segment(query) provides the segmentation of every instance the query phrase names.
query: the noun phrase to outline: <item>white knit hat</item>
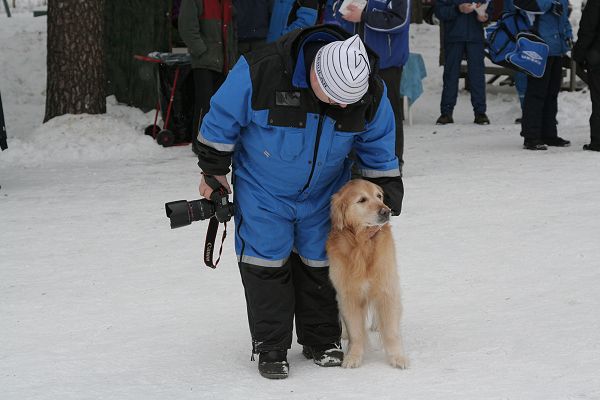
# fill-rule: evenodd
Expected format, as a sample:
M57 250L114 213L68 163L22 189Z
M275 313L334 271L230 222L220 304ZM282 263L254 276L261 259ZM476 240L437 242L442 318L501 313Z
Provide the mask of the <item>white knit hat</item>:
M344 41L335 41L324 46L317 52L314 62L314 68L319 85L324 92L334 101L341 104L351 104L359 101L368 90L368 84L370 69L369 61L365 47L358 35L354 36Z

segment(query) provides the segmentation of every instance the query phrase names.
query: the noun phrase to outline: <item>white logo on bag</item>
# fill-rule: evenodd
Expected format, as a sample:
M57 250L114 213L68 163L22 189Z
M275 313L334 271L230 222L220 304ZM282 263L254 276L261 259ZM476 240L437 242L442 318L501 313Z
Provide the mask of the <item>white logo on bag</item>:
M543 59L544 58L537 53L538 52L532 51L524 51L520 54L522 54L522 58L526 59L533 62L540 64Z

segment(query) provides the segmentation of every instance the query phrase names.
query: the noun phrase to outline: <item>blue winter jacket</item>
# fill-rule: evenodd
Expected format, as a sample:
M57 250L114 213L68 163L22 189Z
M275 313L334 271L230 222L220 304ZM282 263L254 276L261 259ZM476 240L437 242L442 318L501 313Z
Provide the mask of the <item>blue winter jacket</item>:
M354 23L344 20L338 10L344 0L328 0L324 17L327 22L334 20L348 32L352 34L359 34L364 43L372 49L379 56L381 69L392 67L403 66L408 59L409 51L409 30L411 14L411 0L369 0L363 12L361 23Z
M210 102L210 110L203 119L198 138L201 144L210 148L217 158L233 153L234 177L273 197L295 202L325 198L328 203L329 196L349 179L351 162L347 157L351 150L355 150L361 175L371 178L400 176L398 160L395 154L395 134L394 115L382 82L376 75L371 76L369 91L361 100L345 109L330 107L323 109L310 88L302 50L305 43L316 40L327 42L340 39L325 32L323 27L315 27L316 33L311 28L304 31L297 30L262 49L240 58ZM210 156L203 160L206 166L210 163ZM222 174L227 171L209 171L213 174ZM371 66L376 70L376 59ZM261 203L258 207L269 207Z
M474 11L468 14L460 12L458 6L464 3L471 3L471 1L463 0L437 0L434 8L434 12L438 19L443 22L443 36L444 42L450 43L455 42L467 42L484 43L484 34L483 23L477 20L477 13ZM492 13L492 2L490 2L486 11L490 16Z
M270 21L269 31L267 37L267 42L272 42L287 33L295 29L308 27L313 25L317 22L318 4L318 0L275 0Z
M568 42L573 37L572 30L568 17L568 0L536 0L527 2L528 5L533 5L533 7L525 11L532 11L532 15L538 20L533 23L536 30L549 47L549 56L561 56L567 53L570 49ZM515 1L515 6L519 7L519 2Z

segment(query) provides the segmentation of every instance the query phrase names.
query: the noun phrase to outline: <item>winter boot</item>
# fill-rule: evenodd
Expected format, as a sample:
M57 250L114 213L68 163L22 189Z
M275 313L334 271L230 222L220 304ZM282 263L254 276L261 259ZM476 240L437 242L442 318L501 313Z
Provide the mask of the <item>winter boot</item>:
M452 115L448 114L443 114L437 119L436 124L437 125L444 125L454 123Z
M287 361L287 350L273 350L271 351L260 352L259 356L258 369L261 376L270 379L283 379L288 377L289 373L289 365Z
M313 359L313 362L318 365L324 367L340 366L342 363L344 354L339 343L332 343L330 344L311 346L303 346L303 355L308 359Z
M571 142L562 138L557 136L552 138L544 139L544 143L548 146L561 147L569 147L571 143Z
M594 151L600 152L600 144L592 143L588 144L586 144L583 146L583 150Z
M540 140L532 139L525 139L524 141L523 148L528 150L532 150L536 151L537 150L547 150L547 146Z
M480 125L488 125L490 124L490 120L489 119L485 113L477 113L476 115L475 113L474 123Z

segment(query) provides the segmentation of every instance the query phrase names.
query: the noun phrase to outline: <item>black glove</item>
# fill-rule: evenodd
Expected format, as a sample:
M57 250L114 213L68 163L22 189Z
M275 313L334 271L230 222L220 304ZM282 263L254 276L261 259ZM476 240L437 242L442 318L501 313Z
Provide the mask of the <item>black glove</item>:
M404 190L403 182L401 175L396 177L363 178L369 181L380 186L384 192L384 202L391 210L391 216L397 216L401 213Z

